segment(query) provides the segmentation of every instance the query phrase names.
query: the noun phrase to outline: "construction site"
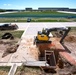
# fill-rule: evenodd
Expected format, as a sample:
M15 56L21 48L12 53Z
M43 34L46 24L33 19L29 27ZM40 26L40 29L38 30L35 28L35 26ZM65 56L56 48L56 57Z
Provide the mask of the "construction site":
M1 66L0 73L2 75L76 75L76 32L75 34L76 28L74 23L74 27L71 22L70 25L67 26L66 23L61 23L61 26L59 23L51 24L53 23L46 24L48 23L26 23L27 26L22 28L21 25L22 24L18 25L19 27L20 28L15 31L21 30L23 29L24 31L20 38L14 38L16 37L11 38L11 37L7 39L0 39L0 68ZM2 68L2 67L6 67L7 69ZM25 26L25 23L24 24ZM13 37L13 34L12 35Z

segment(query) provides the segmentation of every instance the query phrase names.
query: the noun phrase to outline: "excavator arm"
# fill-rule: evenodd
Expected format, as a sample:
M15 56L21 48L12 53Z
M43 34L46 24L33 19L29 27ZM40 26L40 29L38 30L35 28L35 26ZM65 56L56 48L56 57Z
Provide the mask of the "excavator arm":
M50 32L55 31L64 31L64 33L60 41L61 44L71 29L70 27L58 27L60 28L55 28L45 29L45 32L48 37L49 37ZM43 32L42 31L42 33L43 33Z

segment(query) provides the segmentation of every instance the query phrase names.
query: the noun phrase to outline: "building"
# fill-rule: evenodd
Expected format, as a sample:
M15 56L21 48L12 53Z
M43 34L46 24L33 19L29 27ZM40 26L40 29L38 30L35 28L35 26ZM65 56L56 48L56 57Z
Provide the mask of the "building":
M26 11L32 11L32 8L25 8Z
M69 11L74 12L76 12L76 9L69 9Z
M70 9L68 8L38 8L38 10L44 11L48 10L55 11L68 11Z
M76 12L76 9L64 8L56 8L44 7L40 7L36 10L35 10L31 8L25 8L26 11L48 11L46 10L51 11L67 11Z

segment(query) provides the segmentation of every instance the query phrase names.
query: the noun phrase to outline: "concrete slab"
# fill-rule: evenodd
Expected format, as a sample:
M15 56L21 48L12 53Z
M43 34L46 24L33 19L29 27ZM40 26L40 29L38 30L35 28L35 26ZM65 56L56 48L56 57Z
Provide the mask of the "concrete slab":
M11 62L17 62L30 61L34 61L38 60L38 55L36 54L38 54L36 50L36 48L33 44L33 37L29 36L25 36L21 41L20 45L17 51L17 52L14 53L12 57Z
M8 63L10 58L12 55L13 54L10 54L2 58L2 54L0 54L0 63Z
M37 23L33 22L29 22L31 23L15 23L19 26L19 30L25 30L28 25L30 26L28 27L36 27L37 28L38 27L45 28L58 27L70 27L68 26L72 27L76 27L76 22L35 22ZM1 24L1 23L0 22L0 24Z

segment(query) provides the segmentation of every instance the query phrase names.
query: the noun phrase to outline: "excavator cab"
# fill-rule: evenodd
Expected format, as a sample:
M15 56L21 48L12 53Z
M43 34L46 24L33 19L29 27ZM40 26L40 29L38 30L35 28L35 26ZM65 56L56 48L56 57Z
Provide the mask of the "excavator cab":
M34 40L34 44L37 43L51 43L51 41L49 41L49 36L47 36L47 30L45 29L41 30L43 31L38 31L37 35Z
M38 40L44 41L48 41L49 39L47 35L46 34L39 31L37 36Z
M37 36L38 40L43 41L48 41L49 39L47 35L47 30L43 28L42 31L38 31L38 32Z

